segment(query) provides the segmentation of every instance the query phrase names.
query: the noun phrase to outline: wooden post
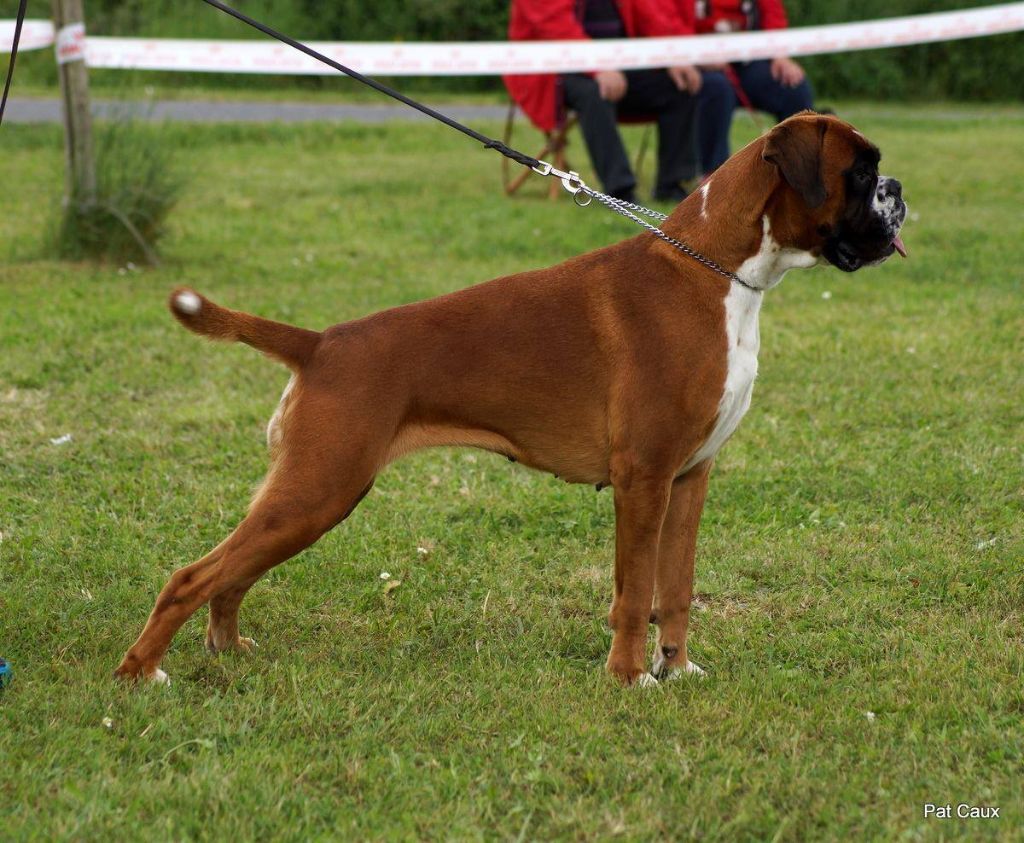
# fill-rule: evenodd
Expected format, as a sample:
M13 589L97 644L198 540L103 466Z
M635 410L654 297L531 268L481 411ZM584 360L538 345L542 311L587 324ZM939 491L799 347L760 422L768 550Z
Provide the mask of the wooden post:
M56 53L63 104L63 114L65 131L66 177L65 204L73 201L88 204L95 200L96 180L87 69L84 59L85 32L82 0L53 0L54 26L57 34Z

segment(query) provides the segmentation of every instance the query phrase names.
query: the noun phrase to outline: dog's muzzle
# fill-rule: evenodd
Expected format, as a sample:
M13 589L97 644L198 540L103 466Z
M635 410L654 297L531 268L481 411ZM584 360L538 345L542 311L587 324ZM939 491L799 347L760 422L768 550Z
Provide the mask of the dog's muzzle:
M873 210L880 217L891 242L894 251L898 252L903 258L907 257L907 251L899 234L907 214L907 207L902 198L902 185L897 179L888 177L880 177L873 202Z

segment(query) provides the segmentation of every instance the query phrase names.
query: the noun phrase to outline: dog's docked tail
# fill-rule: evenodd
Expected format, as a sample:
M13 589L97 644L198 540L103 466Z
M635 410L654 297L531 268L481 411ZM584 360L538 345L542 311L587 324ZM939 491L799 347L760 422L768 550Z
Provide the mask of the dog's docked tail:
M188 329L209 338L243 342L270 356L279 360L294 370L300 370L312 355L321 337L320 333L273 321L225 308L213 302L191 289L182 287L175 289L170 296L169 306L174 316Z

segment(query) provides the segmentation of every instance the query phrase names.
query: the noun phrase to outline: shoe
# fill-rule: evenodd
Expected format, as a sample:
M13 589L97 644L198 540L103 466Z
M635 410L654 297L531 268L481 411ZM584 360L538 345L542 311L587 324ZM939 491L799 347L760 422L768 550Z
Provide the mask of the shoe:
M671 202L677 204L687 198L688 192L680 185L674 185L666 188L659 188L654 191L653 197L655 201L662 202Z

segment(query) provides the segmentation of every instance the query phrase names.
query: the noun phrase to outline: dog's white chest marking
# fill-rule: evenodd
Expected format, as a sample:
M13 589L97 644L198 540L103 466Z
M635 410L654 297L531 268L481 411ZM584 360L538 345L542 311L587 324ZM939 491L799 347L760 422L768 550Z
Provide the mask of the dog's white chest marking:
M800 249L784 246L775 240L772 234L770 220L766 214L762 218L762 239L758 252L743 262L736 272L743 280L756 289L764 291L772 288L778 284L788 270L796 268L809 268L823 262L822 258Z
M749 408L758 366L757 357L760 343L759 328L759 314L764 291L777 285L788 269L814 266L820 259L806 251L781 246L772 236L769 219L766 215L763 219L763 234L760 249L737 269L737 274L756 290L733 282L724 302L728 350L726 378L715 424L709 436L683 468L683 472L714 456L734 432Z
M684 468L686 470L715 455L736 429L749 408L758 366L757 356L759 349L759 316L762 294L734 283L725 299L727 341L728 345L726 378L715 425L711 433Z

